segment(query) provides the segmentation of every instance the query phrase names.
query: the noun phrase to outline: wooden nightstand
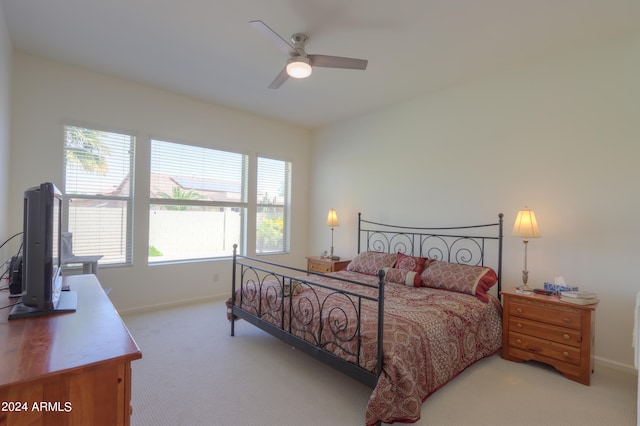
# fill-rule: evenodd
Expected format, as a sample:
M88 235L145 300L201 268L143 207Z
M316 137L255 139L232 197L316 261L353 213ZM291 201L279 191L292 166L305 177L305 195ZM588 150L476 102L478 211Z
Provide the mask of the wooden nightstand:
M339 260L332 260L329 258L325 258L317 256L308 256L307 259L307 267L308 271L323 273L336 272L345 269L350 262L350 260L341 259Z
M517 362L528 360L535 360L551 365L568 378L586 385L590 385L590 375L593 371L595 320L595 310L597 305L576 305L561 301L558 296L549 296L534 294L527 295L517 293L515 288L501 292L503 299L503 337L502 358Z

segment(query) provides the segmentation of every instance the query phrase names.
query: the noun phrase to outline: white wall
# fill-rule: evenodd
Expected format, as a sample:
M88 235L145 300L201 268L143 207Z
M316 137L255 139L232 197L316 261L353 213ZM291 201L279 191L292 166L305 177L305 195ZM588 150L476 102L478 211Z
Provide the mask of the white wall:
M529 241L530 284L537 287L559 275L582 289L598 292L601 302L597 310L595 354L598 360L624 369L632 367L631 335L635 295L639 285L637 269L640 199L640 36L576 52L479 81L444 90L315 132L312 156L311 251L318 253L330 246L330 231L323 225L329 208L337 208L341 226L335 230L335 250L339 256L354 255L357 212L372 220L413 225L452 225L493 222L500 211L505 214L504 286L519 285L524 255L523 242L510 236L516 212L526 205L535 211L543 237Z
M23 190L44 181L52 181L62 188L63 142L63 125L69 123L107 130L131 132L137 136L134 220L134 266L119 268L101 268L99 277L104 287L112 288L111 299L120 311L124 311L230 294L230 261L195 262L186 264L147 266L149 159L149 137L243 152L254 157L259 154L294 162L294 176L292 194L291 255L274 256L277 261L303 267L308 244L308 172L311 135L309 131L239 111L218 106L132 82L106 76L17 52L13 58L13 77L11 179L9 200L16 200L8 205L11 228L21 231L22 197Z
M7 28L1 3L0 6L0 198L1 204L5 206L8 204L9 178L10 142L10 110L11 88L11 58L12 50ZM9 234L8 217L8 213L6 208L0 208L0 245L6 238L14 234ZM9 254L7 250L0 251L0 259L5 260Z

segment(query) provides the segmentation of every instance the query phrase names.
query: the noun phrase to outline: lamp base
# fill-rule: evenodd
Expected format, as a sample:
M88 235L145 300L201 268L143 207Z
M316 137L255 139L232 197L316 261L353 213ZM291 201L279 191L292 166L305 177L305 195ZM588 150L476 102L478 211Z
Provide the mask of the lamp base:
M340 260L340 257L339 256L335 256L333 255L329 257L329 259L334 260Z

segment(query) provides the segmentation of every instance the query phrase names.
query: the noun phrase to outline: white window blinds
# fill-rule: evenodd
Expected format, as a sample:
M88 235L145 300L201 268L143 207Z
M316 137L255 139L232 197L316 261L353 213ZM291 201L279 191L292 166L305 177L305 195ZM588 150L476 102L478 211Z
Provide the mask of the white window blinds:
M257 191L256 240L256 254L285 253L289 251L289 223L291 172L291 162L258 157L257 162Z
M238 244L242 251L247 203L247 179L248 157L242 154L164 141L151 140L149 263L232 256L233 244Z
M133 167L134 163L135 136L73 126L65 126L64 157L64 193L65 207L63 213L63 229L73 234L73 254L78 256L93 255L103 255L100 264L131 264L132 246Z

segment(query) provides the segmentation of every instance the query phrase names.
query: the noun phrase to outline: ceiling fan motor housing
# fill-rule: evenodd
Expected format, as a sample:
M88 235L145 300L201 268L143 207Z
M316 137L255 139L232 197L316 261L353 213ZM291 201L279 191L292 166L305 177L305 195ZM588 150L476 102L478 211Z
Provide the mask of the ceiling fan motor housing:
M308 36L304 34L300 33L296 33L291 36L291 40L295 48L299 50L300 49L304 49L304 47L308 40Z

